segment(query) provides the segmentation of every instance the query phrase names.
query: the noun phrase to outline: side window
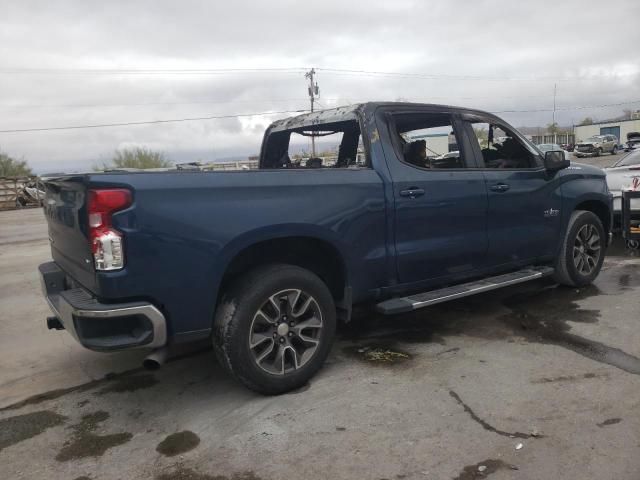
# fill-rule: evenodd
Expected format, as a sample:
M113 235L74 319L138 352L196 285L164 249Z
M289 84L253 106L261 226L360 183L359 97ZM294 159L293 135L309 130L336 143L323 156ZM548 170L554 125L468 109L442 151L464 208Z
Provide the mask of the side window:
M393 115L392 132L398 157L406 163L424 169L437 169L466 168L467 165L460 149L457 135L450 115L446 114L411 113Z
M487 123L479 121L470 122L481 151L485 168L492 169L523 169L532 168L538 166L535 154L512 132L504 126L497 124Z

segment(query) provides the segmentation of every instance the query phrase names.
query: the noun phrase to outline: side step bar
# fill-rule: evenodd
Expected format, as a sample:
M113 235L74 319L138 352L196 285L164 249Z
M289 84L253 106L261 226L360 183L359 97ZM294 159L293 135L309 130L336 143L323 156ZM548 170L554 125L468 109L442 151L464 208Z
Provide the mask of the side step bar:
M512 285L544 277L554 273L554 269L550 267L528 267L518 271L486 278L476 281L403 297L390 299L377 304L375 309L380 313L387 315L408 312L432 305Z

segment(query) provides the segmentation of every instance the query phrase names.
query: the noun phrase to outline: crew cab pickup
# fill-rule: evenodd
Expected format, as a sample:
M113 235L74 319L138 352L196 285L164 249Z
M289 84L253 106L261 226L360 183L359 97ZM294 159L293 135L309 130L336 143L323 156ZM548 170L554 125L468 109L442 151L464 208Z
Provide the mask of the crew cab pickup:
M251 389L270 395L301 387L319 369L329 353L337 321L348 321L353 304L371 305L381 313L391 315L549 275L562 285L588 285L599 273L610 238L613 202L601 169L568 162L561 151L542 152L502 119L486 112L447 106L400 103L368 103L305 114L273 122L264 135L257 170L216 171L112 172L66 175L46 180L45 208L53 261L40 266L43 289L54 315L47 320L50 328L64 328L84 346L100 352L143 347L155 349L158 355L177 343L210 338L219 361L236 378ZM308 158L298 155L312 137L326 150L332 138L336 154Z

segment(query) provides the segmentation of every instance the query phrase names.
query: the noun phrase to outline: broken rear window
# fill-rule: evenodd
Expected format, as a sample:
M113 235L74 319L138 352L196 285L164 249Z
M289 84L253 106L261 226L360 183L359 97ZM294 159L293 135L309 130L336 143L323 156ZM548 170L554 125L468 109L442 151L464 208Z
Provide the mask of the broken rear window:
M367 166L366 158L358 122L353 120L322 124L299 127L270 133L263 148L260 169L308 169L331 168L359 168Z

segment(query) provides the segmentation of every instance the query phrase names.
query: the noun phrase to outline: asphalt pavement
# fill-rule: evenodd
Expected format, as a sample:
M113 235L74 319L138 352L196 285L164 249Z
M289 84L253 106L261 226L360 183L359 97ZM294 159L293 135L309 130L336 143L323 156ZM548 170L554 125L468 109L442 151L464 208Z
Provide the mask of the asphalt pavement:
M49 311L40 291L36 266L50 258L44 216L39 208L0 213L0 424L0 479L193 479L197 480L354 479L639 479L640 470L640 258L618 242L611 251L594 286L578 289L559 287L546 279L432 307L409 315L385 318L360 310L352 324L341 329L326 366L306 387L286 395L265 398L248 391L225 375L209 349L198 348L172 360L156 373L140 369L144 351L105 355L84 350L65 332L48 331L44 323Z

